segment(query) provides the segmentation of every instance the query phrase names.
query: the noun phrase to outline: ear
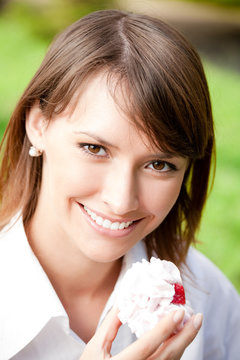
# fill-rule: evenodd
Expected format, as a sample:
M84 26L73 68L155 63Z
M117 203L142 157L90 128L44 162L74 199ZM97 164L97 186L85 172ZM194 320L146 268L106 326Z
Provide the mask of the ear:
M25 121L26 132L29 140L31 144L37 148L39 150L43 150L43 139L44 131L47 125L47 121L42 112L40 108L38 103L35 103L26 116L26 123Z

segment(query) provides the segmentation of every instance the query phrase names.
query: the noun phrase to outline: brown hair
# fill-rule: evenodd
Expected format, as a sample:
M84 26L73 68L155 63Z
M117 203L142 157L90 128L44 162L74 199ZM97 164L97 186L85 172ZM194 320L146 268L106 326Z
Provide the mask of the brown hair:
M0 227L4 226L19 210L23 211L23 219L26 224L35 211L41 182L42 158L29 158L28 153L30 144L25 131L25 120L27 112L38 101L45 116L49 119L63 111L87 77L97 71L107 71L109 79L118 77L118 84L127 84L126 111L139 128L145 131L151 140L163 150L189 158L190 163L185 175L179 197L169 214L156 230L147 236L146 243L149 255L154 251L161 257L173 261L178 265L184 262L189 245L195 238L195 233L199 225L208 187L211 160L214 148L214 137L212 113L207 83L199 56L185 38L170 26L160 20L146 16L114 10L106 10L90 14L71 25L55 39L40 67L22 96L8 124L1 147L3 154L0 175L1 210L0 215Z

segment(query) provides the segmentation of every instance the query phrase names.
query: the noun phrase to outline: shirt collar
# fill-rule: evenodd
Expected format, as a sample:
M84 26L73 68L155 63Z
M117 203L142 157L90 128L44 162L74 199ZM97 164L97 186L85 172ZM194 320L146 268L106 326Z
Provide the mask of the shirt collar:
M67 315L50 282L42 268L28 243L21 218L7 231L2 231L0 239L0 281L1 285L0 310L0 333L1 353L4 358L9 358L18 352L36 336L51 318L58 317L64 319L64 327L68 321Z

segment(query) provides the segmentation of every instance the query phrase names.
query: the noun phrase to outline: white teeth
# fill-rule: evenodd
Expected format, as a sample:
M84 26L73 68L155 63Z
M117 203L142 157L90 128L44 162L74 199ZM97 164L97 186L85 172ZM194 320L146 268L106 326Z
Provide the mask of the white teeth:
M115 222L111 224L111 230L118 230L119 228L120 223L119 222Z
M85 206L84 207L85 210L91 218L99 225L105 228L113 230L121 230L130 226L133 222L134 221L124 222L113 222L113 224L110 220L106 219L101 218L103 217L98 216L93 212Z
M89 215L91 215L91 212L88 208L84 207L84 208Z
M95 213L92 213L91 216L94 221L96 220L97 216Z
M101 226L103 225L103 221L102 217L98 216L97 215L96 222L97 224Z
M119 229L123 229L126 225L125 221L124 223L123 221L121 224L120 222Z
M107 219L106 218L103 222L102 226L105 228L110 228L111 226L111 222Z

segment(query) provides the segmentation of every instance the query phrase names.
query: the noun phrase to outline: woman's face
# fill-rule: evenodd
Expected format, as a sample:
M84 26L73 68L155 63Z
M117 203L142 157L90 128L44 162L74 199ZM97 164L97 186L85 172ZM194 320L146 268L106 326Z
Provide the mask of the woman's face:
M156 228L161 223L177 200L187 165L187 159L180 157L174 157L160 151L151 144L146 136L135 128L124 114L120 112L109 93L104 76L98 76L89 82L73 113L67 112L58 116L56 120L51 121L46 128L42 137L43 155L43 173L41 190L35 218L44 231L49 231L49 237L54 234L55 241L73 246L77 250L85 257L95 261L105 262L112 261L122 256L135 244Z

